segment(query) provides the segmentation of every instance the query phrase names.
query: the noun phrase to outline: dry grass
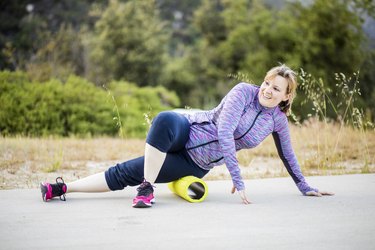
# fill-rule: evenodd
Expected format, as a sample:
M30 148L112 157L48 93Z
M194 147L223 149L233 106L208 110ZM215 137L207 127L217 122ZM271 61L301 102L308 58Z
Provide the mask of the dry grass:
M14 138L0 138L0 189L21 188L27 188L37 187L40 181L49 180L54 180L57 175L62 175L68 181L83 177L97 172L102 171L115 164L141 155L144 147L144 141L135 139L103 138L86 139L68 138L31 138L18 137Z
M0 138L0 189L25 188L36 188L40 181L47 180L51 181L58 176L63 176L66 181L71 181L98 172L106 170L108 167L143 154L144 140L130 139L108 138L79 139L75 138L31 138L18 137L14 138ZM316 121L305 124L301 127L291 126L291 134L293 146L303 171L305 175L324 175L362 173L375 173L375 134L374 130L364 133L345 126L339 138L338 133L339 125L321 123ZM244 178L257 178L289 176L278 157L272 137L268 137L259 147L249 150L244 150L238 153L238 158L242 168L242 174ZM225 166L220 166L211 171L205 178L211 180L231 178ZM339 139L336 153L334 150L337 139Z

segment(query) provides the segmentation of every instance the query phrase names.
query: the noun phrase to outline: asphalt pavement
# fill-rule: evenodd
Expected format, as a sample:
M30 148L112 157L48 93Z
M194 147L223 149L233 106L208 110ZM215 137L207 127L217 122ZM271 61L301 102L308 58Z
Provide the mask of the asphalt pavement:
M231 181L207 181L209 195L202 203L190 203L171 193L166 184L157 185L155 192L156 203L152 208L136 209L131 207L132 199L136 193L135 187L126 188L122 191L103 193L76 193L68 194L65 202L55 199L46 203L42 201L40 191L35 189L9 190L0 190L0 249L152 249L174 250L187 249L191 250L204 249L323 249L375 249L375 174L353 175L310 177L306 178L310 185L323 190L335 192L336 196L314 197L302 197L291 178L282 178L246 180L247 193L253 204L247 205L241 204L239 196L230 194Z

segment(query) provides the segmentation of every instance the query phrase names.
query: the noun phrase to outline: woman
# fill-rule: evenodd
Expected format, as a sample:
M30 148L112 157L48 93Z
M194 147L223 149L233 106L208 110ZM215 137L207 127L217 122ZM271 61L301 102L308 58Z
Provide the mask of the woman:
M185 176L191 175L201 178L209 172L214 166L221 165L225 163L231 175L233 183L232 194L237 190L243 203L249 204L236 155L236 151L246 148L252 148L260 144L268 135L272 134L280 157L292 178L303 195L314 196L333 195L333 193L319 191L309 186L305 180L291 145L287 116L290 110L295 95L297 84L296 73L284 64L268 71L263 82L260 87L245 83L239 83L227 94L216 108L191 115L172 112L162 112L154 119L146 140L145 156L122 163L110 168L103 173L96 174L74 182L65 184L61 178L56 179L56 184L42 183L41 188L42 196L45 201L57 196L65 200L65 193L72 192L100 192L120 190L128 186L141 185L137 188L138 194L133 200L133 207L151 207L154 201L153 184L170 182Z

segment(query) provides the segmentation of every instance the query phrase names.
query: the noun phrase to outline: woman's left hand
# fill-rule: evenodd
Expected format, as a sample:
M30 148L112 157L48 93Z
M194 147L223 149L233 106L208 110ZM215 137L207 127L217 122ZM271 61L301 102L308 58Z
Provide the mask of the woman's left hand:
M331 196L335 194L331 192L321 191L315 192L317 191L308 191L310 192L306 192L306 196L318 196L316 197L326 196L324 195Z
M251 203L247 197L245 190L242 190L238 191L238 192L241 198L243 203L245 204L249 204ZM233 185L231 192L233 194L235 193L236 189Z

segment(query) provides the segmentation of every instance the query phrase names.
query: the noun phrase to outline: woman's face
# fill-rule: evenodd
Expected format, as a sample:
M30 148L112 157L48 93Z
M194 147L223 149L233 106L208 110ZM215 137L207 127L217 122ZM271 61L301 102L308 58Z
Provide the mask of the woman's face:
M272 108L277 106L281 103L280 102L288 100L290 95L287 92L288 83L286 79L281 76L277 75L275 78L267 80L264 81L260 87L260 90L258 96L259 101L261 105L265 107Z

